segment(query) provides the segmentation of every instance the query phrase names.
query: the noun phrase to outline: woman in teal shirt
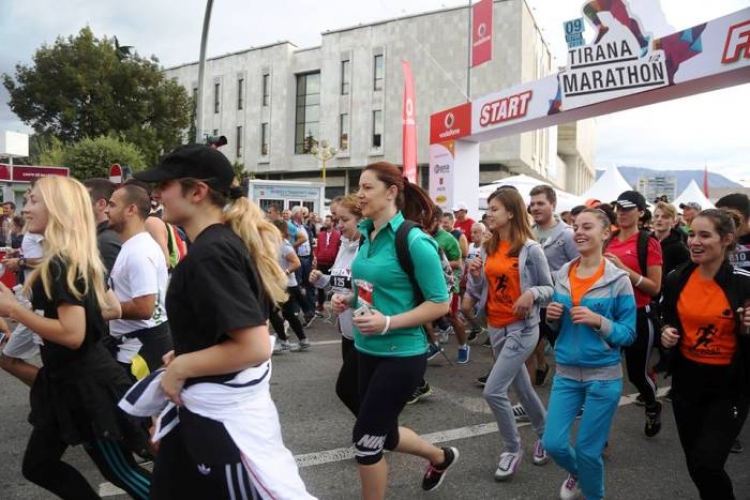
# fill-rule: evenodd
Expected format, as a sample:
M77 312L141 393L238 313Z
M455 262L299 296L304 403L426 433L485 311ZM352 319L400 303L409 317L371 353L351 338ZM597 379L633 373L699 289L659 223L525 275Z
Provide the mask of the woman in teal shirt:
M333 309L339 313L350 307L354 308L354 332L355 346L359 354L359 388L361 408L352 434L360 475L363 499L370 500L385 498L389 469L383 457L383 449L412 454L430 460L422 484L423 490L432 491L441 484L446 470L457 461L459 451L454 448L438 448L422 439L412 430L398 426L398 416L422 379L426 366L427 343L422 325L448 313L449 297L443 275L436 242L427 234L415 228L408 235L408 246L411 260L420 264L414 267L414 275L424 301L419 303L410 279L399 264L395 244L396 232L406 217L419 222L431 219L435 206L424 191L406 180L399 169L389 163L381 162L367 166L360 176L358 197L364 219L360 225L364 240L352 267L353 295L335 294L332 299Z

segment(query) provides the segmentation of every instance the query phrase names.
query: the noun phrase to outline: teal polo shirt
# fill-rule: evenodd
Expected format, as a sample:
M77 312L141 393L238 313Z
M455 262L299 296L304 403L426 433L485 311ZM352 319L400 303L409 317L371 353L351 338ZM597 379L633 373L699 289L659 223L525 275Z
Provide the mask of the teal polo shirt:
M411 281L398 262L395 245L395 233L405 218L399 211L378 233L372 242L369 236L375 225L370 219L365 219L358 225L365 238L352 265L352 279L357 307L366 302L384 315L393 316L414 309L417 304ZM444 303L449 300L435 239L416 228L408 233L408 244L415 271L415 276L426 302ZM354 327L355 346L358 351L375 356L388 357L404 357L424 354L428 347L424 331L421 325L415 327L389 330L385 335L363 335Z

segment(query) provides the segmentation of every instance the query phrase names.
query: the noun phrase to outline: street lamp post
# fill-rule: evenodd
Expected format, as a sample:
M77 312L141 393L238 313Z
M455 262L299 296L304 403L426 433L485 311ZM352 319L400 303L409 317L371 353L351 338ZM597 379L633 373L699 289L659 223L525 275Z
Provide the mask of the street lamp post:
M195 144L200 143L203 138L203 118L204 86L204 81L205 65L207 41L208 37L213 0L207 0L202 33L199 61L198 89L197 93L196 114L196 129Z
M314 144L309 153L322 162L322 180L325 185L326 182L326 162L336 156L340 152L337 148L330 146L327 140L322 140L319 146Z

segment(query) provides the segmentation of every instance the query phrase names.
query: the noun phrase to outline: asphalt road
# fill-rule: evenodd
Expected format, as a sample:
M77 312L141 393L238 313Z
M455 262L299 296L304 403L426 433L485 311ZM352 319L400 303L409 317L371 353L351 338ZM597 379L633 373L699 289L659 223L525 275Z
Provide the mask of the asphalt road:
M430 363L426 377L434 391L433 395L404 410L400 424L410 427L433 441L458 447L461 458L438 491L428 494L421 491L420 484L425 464L421 459L395 454L388 455L391 470L388 499L412 499L426 497L437 499L555 499L566 474L552 462L542 467L534 466L530 460L535 437L529 425L522 426L521 433L526 454L516 476L510 482L498 483L492 478L502 445L493 418L474 379L486 372L492 361L489 349L474 345L469 365L450 365L439 357ZM318 319L308 332L314 346L307 352L275 355L272 389L281 419L285 443L297 458L302 477L311 493L321 499L355 499L359 497L358 475L349 447L353 418L335 396L333 388L340 364L340 349L337 335L329 323ZM664 401L663 430L656 438L649 439L643 436L643 409L632 404L633 387L628 384L615 419L606 460L606 495L608 499L698 499L697 494L688 476L677 437L670 404ZM3 395L0 405L0 454L3 458L0 470L0 499L50 499L52 495L26 481L20 473L20 463L30 429L26 421L28 410L28 391L21 383L4 373L0 373ZM729 456L727 468L734 482L737 499L750 499L750 454L749 450L742 454ZM64 458L81 470L106 498L119 499L127 497L117 494L101 477L81 449L70 449ZM544 402L548 399L550 380L538 390ZM750 430L747 425L740 437L750 448ZM451 359L455 359L455 341L451 340L446 349ZM666 387L668 381L659 380Z

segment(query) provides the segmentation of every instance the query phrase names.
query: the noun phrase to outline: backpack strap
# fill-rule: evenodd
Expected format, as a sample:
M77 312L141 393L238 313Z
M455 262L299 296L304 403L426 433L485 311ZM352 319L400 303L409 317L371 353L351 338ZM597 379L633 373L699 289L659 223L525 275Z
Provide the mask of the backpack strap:
M414 265L409 250L409 246L408 235L411 230L415 228L422 229L419 224L409 219L405 219L396 231L395 240L396 253L399 264L402 269L408 276L415 294L417 304L424 302L424 296L414 274Z
M637 244L637 256L640 268L640 272L643 276L647 276L647 259L649 238L651 238L651 233L644 230L639 230ZM604 252L606 250L612 240L617 237L620 231L618 230L613 231L609 239L604 243Z

